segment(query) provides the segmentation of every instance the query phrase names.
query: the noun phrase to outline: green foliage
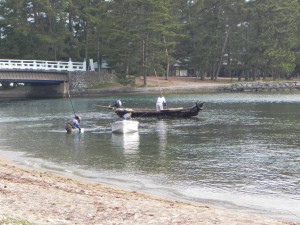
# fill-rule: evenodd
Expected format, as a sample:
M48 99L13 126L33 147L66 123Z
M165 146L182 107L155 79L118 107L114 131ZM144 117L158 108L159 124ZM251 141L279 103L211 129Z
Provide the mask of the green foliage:
M295 54L294 50L297 45L297 29L299 18L299 5L297 0L289 0L285 1L275 0L270 0L265 2L251 2L247 7L249 25L247 41L248 45L247 47L249 64L252 68L256 67L265 72L271 71L275 71L280 74L284 75L294 70L295 66Z
M273 70L274 69L280 70L283 73L289 73L293 71L295 67L296 56L295 55L293 52L282 49L268 49L266 52L266 56L270 59Z
M18 219L10 217L4 216L6 217L1 218L0 220L0 224L4 224L17 225L34 225L34 223L31 223L25 220Z
M100 64L104 58L124 84L131 83L134 76L153 75L155 68L159 75L167 75L169 67L178 61L195 70L197 75L209 74L213 77L217 78L219 74L252 74L255 80L254 74L275 74L282 77L292 74L300 68L299 46L299 0L267 0L263 1L227 0L218 1L204 0L188 1L174 0L110 0L62 0L58 1L38 0L10 0L0 2L0 58L59 60L66 60L70 59L81 61L85 58L92 58Z

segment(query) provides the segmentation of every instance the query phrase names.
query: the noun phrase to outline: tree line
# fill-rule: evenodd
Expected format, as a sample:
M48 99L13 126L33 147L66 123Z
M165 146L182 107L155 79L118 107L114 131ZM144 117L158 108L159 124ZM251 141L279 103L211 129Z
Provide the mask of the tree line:
M0 58L9 59L27 59L64 60L81 61L85 59L94 59L100 66L104 59L124 84L130 81L130 77L151 75L155 73L162 74L167 78L172 72L175 62L192 70L194 75L202 79L207 76L216 80L221 75L242 78L248 80L265 79L269 77L276 79L288 79L296 76L300 69L300 64L299 13L300 1L296 0L146 0L0 0Z

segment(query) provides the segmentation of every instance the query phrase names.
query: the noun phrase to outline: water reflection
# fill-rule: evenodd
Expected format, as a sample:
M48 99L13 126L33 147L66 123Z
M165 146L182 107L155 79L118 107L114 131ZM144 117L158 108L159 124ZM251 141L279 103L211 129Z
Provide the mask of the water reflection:
M159 140L160 148L161 150L165 150L167 145L167 124L165 120L161 120L157 121L157 124L156 129L159 136Z
M112 134L112 145L119 148L123 149L125 155L126 154L135 154L138 152L139 148L140 141L140 137L138 132L134 132L136 133L114 134Z
M68 149L74 154L72 155L76 157L75 158L79 157L80 153L83 151L84 143L84 135L83 133L73 132L71 133L65 133L66 141L66 145L67 143Z

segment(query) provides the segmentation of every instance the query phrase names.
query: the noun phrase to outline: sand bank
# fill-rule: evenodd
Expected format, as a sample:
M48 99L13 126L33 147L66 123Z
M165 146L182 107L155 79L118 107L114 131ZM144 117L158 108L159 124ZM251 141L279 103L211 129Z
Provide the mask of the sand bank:
M157 197L118 189L104 185L92 183L82 180L65 177L48 172L38 171L13 164L0 159L0 224L5 224L3 218L10 217L40 225L45 224L137 224L155 224L159 225L190 224L228 224L232 225L237 224L241 225L252 224L270 224L274 225L291 224L296 224L291 222L280 221L258 215L244 213L235 211L215 209L204 205L194 205L165 199Z

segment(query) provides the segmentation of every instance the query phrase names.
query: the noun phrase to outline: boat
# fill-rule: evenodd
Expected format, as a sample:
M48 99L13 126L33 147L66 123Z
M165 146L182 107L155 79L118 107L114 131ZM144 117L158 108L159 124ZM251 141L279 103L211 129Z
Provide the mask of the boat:
M164 117L183 118L187 118L195 116L197 116L199 113L204 107L205 102L201 102L197 101L193 107L187 108L179 107L181 108L165 108L161 110L158 111L154 109L147 109L133 108L115 107L111 107L116 114L120 117L123 118L123 116L127 113L131 112L131 118L148 117Z
M138 131L138 128L139 122L135 120L131 120L131 119L129 120L124 120L116 121L112 123L111 124L112 132L115 133L133 133Z

